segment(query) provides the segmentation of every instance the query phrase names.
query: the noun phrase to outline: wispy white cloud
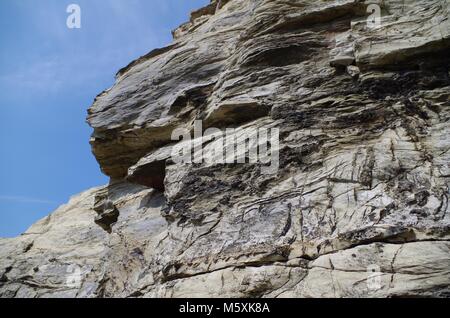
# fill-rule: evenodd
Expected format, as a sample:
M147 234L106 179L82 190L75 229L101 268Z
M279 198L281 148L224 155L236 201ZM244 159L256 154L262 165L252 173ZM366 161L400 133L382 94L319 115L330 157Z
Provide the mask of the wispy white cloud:
M8 87L12 89L19 89L30 92L42 91L53 92L61 88L64 79L61 76L61 72L60 63L55 59L49 59L36 62L32 64L21 67L8 74L2 75L0 77L0 85Z
M0 70L0 87L4 91L17 96L38 98L50 96L60 92L65 89L82 89L88 82L98 82L109 78L113 80L116 71L132 60L148 52L151 48L159 46L162 42L159 30L152 28L149 17L144 14L145 8L142 1L136 0L121 0L97 1L88 3L84 0L80 0L82 16L82 28L77 30L67 29L65 21L67 16L66 9L55 1L48 2L46 6L31 6L32 1L24 1L22 5L17 5L22 13L26 15L27 27L33 26L33 30L28 41L32 43L33 35L42 41L36 44L36 50L21 53L25 58L13 59L6 70ZM27 91L26 96L16 93Z
M45 204L55 204L56 202L49 200L41 199L37 198L33 198L24 196L14 196L4 195L0 195L0 202L3 201L13 202L20 203L26 203Z
M55 93L64 88L77 88L91 81L95 81L108 76L112 78L115 74L109 69L111 64L118 64L118 61L126 60L118 50L107 50L101 58L95 59L91 56L87 54L80 54L74 58L68 58L56 56L49 56L37 61L27 64L20 65L18 68L7 74L0 74L0 86L9 88L11 90L27 91L29 94L46 95Z

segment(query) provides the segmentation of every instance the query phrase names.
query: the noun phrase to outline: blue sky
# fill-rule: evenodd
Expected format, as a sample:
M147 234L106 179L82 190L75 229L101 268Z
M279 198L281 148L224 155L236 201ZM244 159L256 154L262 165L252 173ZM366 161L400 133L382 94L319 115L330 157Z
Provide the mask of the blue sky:
M113 84L115 73L134 59L157 47L165 46L171 42L171 30L188 19L189 12L206 4L209 0L24 0L0 0L0 231L0 237L12 237L24 232L29 226L66 202L71 196L94 186L106 184L108 180L101 172L90 150L89 139L91 128L85 123L86 111L96 95ZM66 25L66 7L74 2L81 7L81 29L68 29Z

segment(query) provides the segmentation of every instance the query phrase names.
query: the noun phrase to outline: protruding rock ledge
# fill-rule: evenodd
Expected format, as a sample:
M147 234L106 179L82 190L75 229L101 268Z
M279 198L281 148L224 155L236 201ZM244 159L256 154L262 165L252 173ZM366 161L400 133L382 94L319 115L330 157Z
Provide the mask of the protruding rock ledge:
M450 215L449 198L450 62L448 52L448 0L395 0L373 1L347 0L233 0L217 1L193 14L191 21L176 31L174 44L150 53L119 72L115 85L98 96L90 110L88 121L94 129L92 148L103 171L112 178L110 185L81 194L15 239L0 240L0 297L421 297L449 297L449 255ZM185 128L192 133L194 120L203 120L203 128L236 128L235 135L253 134L260 128L279 128L278 170L265 175L262 163L223 163L214 156L211 161L180 165L171 159L172 148L181 144L170 139L173 129ZM381 5L381 27L369 29L366 22L368 3ZM223 147L223 137L201 143L202 152ZM79 268L80 285L73 287L73 270ZM380 284L371 284L375 269Z

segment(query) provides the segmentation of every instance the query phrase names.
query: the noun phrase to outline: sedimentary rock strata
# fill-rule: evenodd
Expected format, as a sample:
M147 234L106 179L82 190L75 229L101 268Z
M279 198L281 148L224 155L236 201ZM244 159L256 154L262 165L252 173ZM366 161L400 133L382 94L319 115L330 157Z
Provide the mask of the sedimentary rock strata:
M414 297L446 297L450 296L450 209L448 204L450 169L449 117L450 113L450 12L448 0L395 0L373 1L345 0L314 1L306 0L218 0L192 14L191 20L174 31L173 44L145 55L118 72L115 85L98 96L89 111L88 122L93 127L92 148L103 172L112 178L110 184L79 195L18 238L0 240L0 297ZM174 163L171 150L180 143L171 139L174 129L193 131L195 120L202 120L204 128L235 128L235 135L260 129L278 128L280 133L278 171L264 175L262 163L232 164L209 162L190 164ZM377 26L368 22L370 5L378 5L381 15ZM74 268L79 269L79 280L70 285Z

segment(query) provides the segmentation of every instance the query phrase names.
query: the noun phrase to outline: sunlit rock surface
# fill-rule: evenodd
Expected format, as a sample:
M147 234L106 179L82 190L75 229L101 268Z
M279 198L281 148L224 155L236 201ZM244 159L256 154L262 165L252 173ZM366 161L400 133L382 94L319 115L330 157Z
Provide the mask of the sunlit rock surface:
M89 111L88 122L95 129L90 143L104 173L111 177L111 184L81 194L17 238L0 240L0 297L436 297L450 297L450 211L448 203L450 170L449 132L450 80L450 12L448 0L395 0L373 1L343 0L221 0L193 13L190 21L175 30L172 45L149 53L118 72L115 85L98 96ZM236 128L235 135L262 128L280 128L279 168L276 174L263 174L261 164L175 164L170 156L177 143L170 140L174 128L193 130L195 120L203 120L203 128ZM372 26L368 21L368 5L379 4L381 15L380 24Z

